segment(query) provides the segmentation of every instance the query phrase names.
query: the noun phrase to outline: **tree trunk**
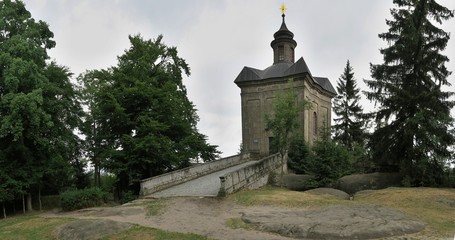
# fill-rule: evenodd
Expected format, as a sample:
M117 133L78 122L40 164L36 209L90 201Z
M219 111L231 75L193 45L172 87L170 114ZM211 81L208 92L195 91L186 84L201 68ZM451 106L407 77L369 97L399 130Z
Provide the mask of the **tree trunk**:
M41 188L39 188L38 191L38 197L39 207L39 211L42 211L42 207L41 196Z
M26 211L25 204L25 197L23 193L22 195L22 201L23 211L24 215Z
M286 154L284 155L282 155L281 158L281 165L280 180L280 187L283 187L284 186L283 182L284 168L285 158Z
M94 186L97 187L98 187L98 162L95 154L93 161L94 159Z
M32 196L30 192L28 195L27 193L27 211L29 212L33 210L32 203Z
M6 214L5 203L2 203L3 211L3 216L5 220L6 218Z

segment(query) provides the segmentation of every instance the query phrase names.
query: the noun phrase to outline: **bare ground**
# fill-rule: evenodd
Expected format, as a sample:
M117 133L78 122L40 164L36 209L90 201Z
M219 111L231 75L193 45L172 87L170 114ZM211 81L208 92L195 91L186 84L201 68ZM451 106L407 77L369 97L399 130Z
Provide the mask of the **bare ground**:
M242 240L258 239L269 240L280 240L291 239L274 234L252 230L238 229L232 229L226 226L226 221L233 218L241 218L242 214L248 211L260 212L264 211L279 210L269 207L244 207L227 200L209 197L205 198L197 197L183 197L168 199L166 206L160 214L156 216L147 216L145 207L139 206L120 206L109 208L93 208L70 212L61 212L47 213L40 216L45 217L59 217L83 219L102 219L120 222L137 224L142 226L160 229L169 231L187 233L194 233L206 236L211 239Z
M42 217L59 217L83 219L93 219L108 220L125 223L137 224L142 226L160 229L175 232L190 233L194 233L206 236L210 239L243 240L255 239L272 240L276 240L293 239L271 233L248 229L234 229L227 227L226 222L230 219L239 219L246 215L253 214L269 214L274 212L293 211L298 209L281 207L261 206L248 207L239 205L230 200L210 197L180 197L178 198L171 198L166 200L166 206L162 209L161 213L155 216L147 216L144 204L147 204L148 199L139 200L133 205L120 206L109 208L93 208L70 212L56 212L43 214ZM410 235L404 237L384 238L385 239L425 239ZM298 211L307 210L304 208L299 208Z

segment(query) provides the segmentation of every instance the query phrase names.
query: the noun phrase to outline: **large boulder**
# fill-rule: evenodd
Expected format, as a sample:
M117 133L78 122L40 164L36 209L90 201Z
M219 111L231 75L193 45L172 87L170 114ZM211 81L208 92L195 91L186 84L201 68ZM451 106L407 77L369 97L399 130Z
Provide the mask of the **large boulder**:
M287 174L283 176L283 182L282 186L283 186L291 190L298 191L305 191L314 188L312 184L313 180L315 179L314 176L308 175Z
M341 178L337 180L336 188L346 192L351 195L359 191L365 190L378 189L383 189L389 187L396 186L400 186L402 178L399 173L371 173L369 174L358 174L348 175Z
M132 224L127 223L123 223L109 220L93 219L86 219L84 220L78 220L71 222L65 224L57 228L55 232L57 239L62 240L93 240L98 239L124 231L132 227Z

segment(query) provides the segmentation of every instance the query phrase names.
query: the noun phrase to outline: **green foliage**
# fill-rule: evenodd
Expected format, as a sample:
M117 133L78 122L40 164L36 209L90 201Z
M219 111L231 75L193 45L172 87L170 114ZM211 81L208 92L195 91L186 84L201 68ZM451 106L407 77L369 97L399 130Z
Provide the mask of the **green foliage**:
M146 207L147 211L146 215L149 217L152 216L156 216L162 213L164 209L167 205L166 199L161 198L159 199L154 199L146 203Z
M308 162L311 157L311 153L310 149L305 141L303 136L302 135L298 135L292 139L290 145L288 155L288 168L292 170L297 174L304 174L308 172Z
M241 218L231 218L227 220L226 221L225 225L228 227L232 229L239 229L254 230L255 228L255 226L254 225L245 223Z
M176 48L166 46L162 41L162 35L155 40L145 40L140 36L129 36L131 47L122 55L118 57L118 65L107 70L92 71L78 77L84 88L84 101L88 108L84 131L87 136L88 146L91 160L95 167L95 173L102 168L117 175L118 181L118 190L125 191L133 184L137 185L139 180L189 166L191 160L199 160L210 161L215 159L219 153L214 145L208 145L206 136L198 132L196 125L199 119L193 104L187 97L186 89L182 81L182 74L189 74L189 67L183 59L178 57Z
M353 148L348 150L351 156L352 169L354 173L368 173L374 171L375 167L375 166L372 160L370 159L369 152L365 147L364 145L355 144L351 147Z
M446 172L446 176L445 187L454 188L455 188L455 168L447 168L445 172Z
M267 130L271 131L273 135L272 145L271 149L275 149L280 154L282 161L282 165L280 177L281 184L284 170L283 168L289 148L292 136L297 130L299 126L298 117L299 111L305 109L310 104L304 99L300 106L298 104L297 93L294 88L293 82L291 79L288 84L288 88L282 92L277 93L276 97L273 103L273 113L270 115L266 114L265 118Z
M112 193L114 190L115 184L117 180L116 175L106 173L101 175L101 185L100 187L102 191L108 193ZM93 186L95 186L94 184Z
M370 66L373 79L366 82L370 89L367 93L367 98L376 102L380 106L375 114L376 129L371 139L370 144L373 159L384 170L392 170L399 169L405 176L409 176L412 186L441 184L441 175L449 160L453 158L453 152L450 148L455 144L455 137L452 118L450 112L455 103L450 99L454 92L446 92L442 90L442 86L450 86L447 78L450 74L445 65L449 61L447 57L441 54L447 45L450 35L436 25L453 17L454 12L439 4L434 0L426 0L404 1L395 1L397 8L391 10L393 20L386 20L389 31L378 36L390 45L380 51L384 59L384 63Z
M41 218L35 217L28 215L22 215L12 218L2 219L0 222L0 239L5 240L27 239L42 240L55 239L54 232L56 228L60 225L73 221L73 219L59 218Z
M131 191L126 191L121 195L120 202L119 200L120 204L122 204L127 203L137 199L137 195L133 195L135 194Z
M125 231L106 237L100 239L103 240L117 239L128 240L146 239L161 240L177 240L175 239L182 240L208 240L208 238L204 236L192 233L187 233L171 232L158 229L144 227L142 226L134 225L133 227Z
M78 99L78 94L70 80L71 74L67 68L60 66L53 62L47 62L48 58L47 51L55 46L52 33L45 22L34 20L26 9L22 1L14 1L6 0L0 2L0 168L4 174L5 181L0 186L1 191L5 192L8 199L29 192L36 191L43 188L48 189L60 189L70 182L69 177L72 171L70 163L78 154L80 140L75 132L79 125L81 108Z
M308 173L312 174L315 178L315 179L319 184L319 186L329 186L335 182L339 178L352 172L352 157L350 153L346 147L333 141L328 137L324 137L319 141L318 141L313 145L312 150L312 156L308 162Z
M337 123L333 126L334 140L343 144L349 148L347 149L352 149L355 144L363 145L365 141L364 127L365 125L365 117L363 113L363 110L359 103L360 99L360 90L357 85L352 68L348 60L343 73L338 81L337 90L338 94L334 100L333 110L338 117L333 120Z
M46 196L41 196L42 209L45 210L50 210L61 207L60 206L60 196L58 195L50 195ZM35 198L33 204L35 209L37 209L39 208L39 204L38 199Z
M265 117L267 129L272 132L273 136L273 145L276 146L278 153L283 157L287 153L292 135L293 131L294 133L298 127L298 119L297 119L299 110L297 106L297 94L293 87L292 79L289 83L288 89L282 92L277 93L277 95L273 103L273 114L270 115L266 114Z
M100 189L95 187L89 188L80 190L76 189L72 189L65 191L60 194L60 202L62 209L66 211L70 211L85 208L99 206L103 204L106 200L107 194Z

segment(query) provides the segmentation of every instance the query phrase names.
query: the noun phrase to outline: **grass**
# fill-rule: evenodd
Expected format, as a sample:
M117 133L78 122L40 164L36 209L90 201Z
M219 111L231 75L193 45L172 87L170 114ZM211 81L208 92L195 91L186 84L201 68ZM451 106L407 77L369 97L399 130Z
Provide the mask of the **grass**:
M455 189L421 188L389 188L381 190L365 191L355 195L354 201L341 200L333 196L325 195L315 195L303 192L299 192L273 187L267 187L259 190L239 192L228 197L240 205L251 206L255 205L297 208L319 208L332 205L349 204L373 204L380 205L400 210L412 218L427 223L427 228L416 236L424 238L442 238L453 237L455 233Z
M255 226L250 224L245 223L241 218L231 218L226 221L226 226L232 229L242 229L251 230L255 229Z
M286 207L295 208L299 207L312 208L316 208L333 205L348 204L352 204L352 201L343 200L335 197L331 195L317 195L303 192L291 191L286 189L274 187L265 187L259 190L249 191L243 191L230 196L228 197L237 203L246 206L252 206L256 205L267 206Z
M444 200L455 204L455 189L420 188L389 188L387 189L374 191L370 191L358 194L355 197L355 202L377 204L397 209L416 219L427 223L427 228L419 234L437 237L445 237L454 236L455 232L455 207L444 203Z
M424 231L415 235L421 239L447 239L455 235L455 189L417 188L391 188L380 190L362 192L354 196L354 201L343 200L327 195L315 195L303 192L298 192L272 187L267 187L262 189L253 191L243 191L227 197L228 199L245 206L253 206L257 205L296 208L319 208L332 205L349 204L376 204L400 210L412 218L425 222L427 226ZM34 214L26 214L0 220L0 240L18 240L35 239L40 240L55 239L53 233L57 227L76 219L56 218L41 218ZM202 235L170 232L139 226L135 226L130 229L103 239L107 240L112 239L146 239L163 240L170 239L193 240L208 239ZM146 207L148 216L155 216L162 213L167 204L167 199L155 199L140 204ZM226 220L226 226L235 229L254 229L253 225L245 224L239 217Z
M150 201L147 201L144 205L147 210L147 214L146 215L147 217L156 216L160 215L164 210L166 206L167 200L162 198L158 198L160 199L154 199Z
M130 229L114 235L101 239L104 240L131 240L142 239L165 240L208 240L208 238L204 236L199 235L190 233L182 233L170 232L157 229L143 227L141 226L135 226Z
M54 232L58 226L72 221L76 221L76 219L57 218L42 218L30 215L23 216L16 216L0 220L0 240L44 240L55 239ZM103 238L105 240L113 240L122 239L129 240L142 239L165 240L207 240L207 237L190 233L182 233L170 232L136 225L128 230Z
M145 207L146 211L146 216L149 217L153 216L157 216L163 213L167 205L168 198L158 198L156 199L151 199L144 201L134 203L129 205L129 206L133 207L136 206L140 206Z
M43 240L54 239L53 232L57 226L61 225L68 222L73 221L72 219L56 218L41 218L30 215L22 215L0 220L0 239L5 240L26 240L30 239Z

